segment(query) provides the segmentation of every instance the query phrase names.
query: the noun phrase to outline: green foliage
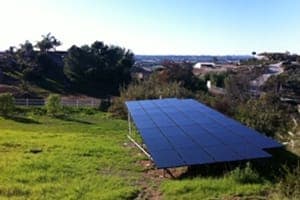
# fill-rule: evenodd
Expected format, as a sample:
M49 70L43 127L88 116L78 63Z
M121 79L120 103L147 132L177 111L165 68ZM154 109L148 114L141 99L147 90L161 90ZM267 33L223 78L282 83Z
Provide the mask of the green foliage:
M260 183L262 181L259 175L256 171L252 169L251 164L248 162L247 162L245 167L243 168L238 167L232 171L230 173L230 177L234 179L235 181L243 184L248 183Z
M279 75L271 77L265 84L262 89L267 92L271 91L283 97L286 97L293 100L298 100L299 102L300 96L300 65L286 64L284 65L285 71Z
M206 91L207 91L206 82L206 81L195 76L192 71L193 68L192 68L191 64L187 63L180 63L180 64L172 62L164 62L162 66L167 67L159 73L159 79L162 81L171 82L175 81L181 83L181 85L187 89L192 91L194 92L199 90Z
M300 199L300 165L298 164L294 169L290 170L290 169L286 167L284 171L285 175L284 179L280 180L277 189L278 194L277 194L280 198L281 199L291 199L293 200Z
M115 116L126 117L125 101L130 100L138 100L149 99L166 98L170 97L172 98L177 97L179 98L184 97L188 97L192 96L191 92L186 89L179 84L181 83L175 82L165 82L160 80L157 74L153 74L149 79L142 81L133 83L128 86L128 88L121 88L120 93L120 97L115 98L110 108L109 107L109 112L113 113Z
M0 115L2 115L6 117L7 116L12 114L14 110L15 106L14 105L14 98L12 94L8 93L2 93L4 94L0 94Z
M61 42L55 38L55 37L50 34L52 33L49 33L45 35L42 35L42 40L37 42L37 44L35 46L40 49L41 52L46 52L52 49L56 50L55 49L56 47L61 45Z
M47 113L48 115L53 116L60 116L62 114L62 110L61 99L60 95L54 94L50 94L52 95L49 95L46 101L45 108L46 106Z
M102 42L95 41L91 46L86 45L79 47L73 46L68 50L66 56L64 52L56 52L54 49L62 43L49 33L43 37L42 40L38 41L35 45L27 41L18 48L10 48L0 60L0 68L6 76L1 77L8 83L18 83L28 81L31 86L35 85L52 92L58 93L65 92L76 91L95 96L100 96L117 95L120 85L126 85L131 81L130 70L134 63L134 54L130 51L120 47L111 45L106 45ZM35 46L39 51L34 50Z
M75 107L65 106L63 107L64 113L64 114L69 115L75 114L79 114L92 115L97 113L99 111L95 108L89 107Z
M129 83L131 77L130 74L130 69L134 62L133 54L129 51L116 46L110 46L106 45L101 42L96 41L90 46L85 45L81 47L73 46L69 49L67 54L64 60L64 71L66 75L76 88L80 90L86 90L92 87L93 91L98 89L101 93L101 90L109 90L112 92L116 92L120 85L125 85Z
M230 75L225 79L225 83L226 95L230 102L232 102L232 104L236 104L239 102L243 102L249 99L250 98L250 94L249 93L250 87L249 83L250 79L245 75L240 75Z
M285 132L288 127L289 123L289 117L279 105L279 101L278 97L270 95L265 95L258 99L252 99L248 101L244 104L240 104L237 108L235 116L238 120L251 127L270 136L274 136L277 132Z
M229 72L212 72L205 74L204 80L206 80L204 81L210 80L213 85L219 87L224 88L225 86L225 80L229 74L227 73Z

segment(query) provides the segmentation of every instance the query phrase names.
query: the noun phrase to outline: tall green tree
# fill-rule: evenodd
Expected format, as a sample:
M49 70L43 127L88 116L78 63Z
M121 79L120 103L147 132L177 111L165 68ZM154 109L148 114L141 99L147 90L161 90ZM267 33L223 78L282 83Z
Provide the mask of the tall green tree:
M132 52L124 49L117 46L110 46L106 45L102 42L96 41L91 46L85 45L81 47L73 46L69 49L66 56L64 60L64 71L66 75L73 84L81 89L85 89L86 87L107 88L112 91L116 92L121 85L127 85L130 80L130 69L134 63L134 56Z

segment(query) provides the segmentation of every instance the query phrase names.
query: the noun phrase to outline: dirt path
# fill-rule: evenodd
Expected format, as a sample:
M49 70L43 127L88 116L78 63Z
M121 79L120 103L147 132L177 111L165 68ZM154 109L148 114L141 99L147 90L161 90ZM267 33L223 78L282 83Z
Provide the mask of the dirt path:
M153 163L149 160L143 160L138 164L142 165L143 169L143 174L139 182L139 186L140 185L142 189L138 196L135 200L158 200L162 199L162 195L159 189L161 183L165 178L162 170L158 170L154 168Z
M269 65L268 68L268 72L264 74L263 74L256 79L252 81L252 84L255 86L259 87L263 85L270 77L274 75L278 75L282 73L284 71L282 67L282 62L280 62L278 63Z

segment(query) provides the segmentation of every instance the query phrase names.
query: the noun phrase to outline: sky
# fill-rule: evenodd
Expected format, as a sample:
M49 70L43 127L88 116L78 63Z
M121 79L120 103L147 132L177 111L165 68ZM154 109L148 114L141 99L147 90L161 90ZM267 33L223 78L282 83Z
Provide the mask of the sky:
M249 55L252 51L259 52L288 52L300 54L300 0L295 0L0 0L0 50L6 50L10 46L17 46L27 40L33 43L41 39L41 35L46 35L49 31L64 44L58 50L66 50L73 44L80 46L86 44L90 44L96 40L130 49L136 54L151 55Z

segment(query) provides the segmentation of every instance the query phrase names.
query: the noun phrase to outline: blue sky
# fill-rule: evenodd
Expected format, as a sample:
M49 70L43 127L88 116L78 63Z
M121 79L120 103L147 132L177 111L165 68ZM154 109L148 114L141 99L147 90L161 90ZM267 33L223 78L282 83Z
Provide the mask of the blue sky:
M300 53L300 0L294 0L80 0L18 0L0 0L1 31L0 36L0 50L6 50L10 45L17 46L27 39L32 42L39 40L42 34L50 32L64 43L59 49L67 49L73 44L81 45L90 43L96 40L100 40L106 43L119 45L130 49L136 54L152 54L201 55L205 54L218 55L249 54L253 51L259 52L270 51Z

